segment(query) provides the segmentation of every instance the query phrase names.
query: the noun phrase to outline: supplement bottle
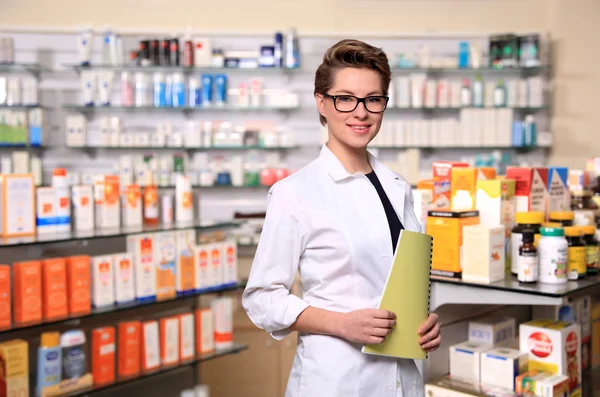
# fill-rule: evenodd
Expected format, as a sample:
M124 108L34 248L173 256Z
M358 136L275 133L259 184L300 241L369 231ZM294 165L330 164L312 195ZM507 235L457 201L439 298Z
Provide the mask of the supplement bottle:
M568 244L568 255L567 276L569 280L577 280L585 277L587 273L586 258L586 245L582 238L583 233L580 227L565 227L564 229Z
M593 199L593 192L589 190L575 190L571 192L571 209L574 211L575 215L574 225L581 226L590 225L594 225L600 216L600 209Z
M562 227L574 226L573 225L573 223L575 216L574 212L570 211L556 211L554 212L550 212L549 218L550 222L556 223L560 223Z
M538 244L539 262L539 279L540 283L559 284L567 283L568 242L564 236L564 229L561 227L542 227L540 230L541 237Z
M511 237L510 246L507 252L511 266L511 274L518 275L518 252L522 242L522 236L523 230L534 230L534 245L539 238L539 229L544 221L545 215L543 212L517 212L515 215L515 220L517 224L512 230Z
M525 283L534 283L538 281L539 275L539 263L538 252L534 244L534 230L524 230L522 234L522 243L519 248L518 265L518 281Z
M599 273L600 267L600 243L595 237L596 227L592 225L584 226L582 228L584 236L583 239L586 244L586 253L587 275L595 275Z

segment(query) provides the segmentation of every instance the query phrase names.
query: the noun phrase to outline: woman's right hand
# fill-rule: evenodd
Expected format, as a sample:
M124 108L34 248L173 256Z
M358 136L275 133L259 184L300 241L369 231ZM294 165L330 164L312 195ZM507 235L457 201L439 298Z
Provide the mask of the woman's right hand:
M390 311L377 309L362 309L343 314L341 325L340 336L350 342L364 344L379 344L384 342L386 336L390 334L396 323L396 315Z

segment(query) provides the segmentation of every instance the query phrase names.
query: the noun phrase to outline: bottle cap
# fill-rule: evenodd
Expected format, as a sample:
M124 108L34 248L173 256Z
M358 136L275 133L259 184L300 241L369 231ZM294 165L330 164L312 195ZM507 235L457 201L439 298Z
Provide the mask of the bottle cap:
M571 220L570 221L574 220L574 212L570 211L553 211L555 212L550 212L550 214L549 218L552 220L567 221Z
M62 168L55 168L53 171L53 176L66 176L67 174L67 173L66 169Z
M583 234L588 235L594 235L596 231L596 227L593 225L585 225L587 226L582 226L581 229L583 230Z
M572 237L581 237L583 234L583 232L581 228L576 226L571 226L573 227L566 227L564 228L565 234L565 236Z
M522 242L525 243L533 243L535 239L534 236L534 231L532 230L527 230L523 232L522 238Z
M560 227L544 227L540 228L540 233L542 236L559 237L563 237L564 235L564 230L563 228L559 226Z
M60 332L46 332L41 334L41 347L47 348L48 347L56 347L60 345Z
M562 225L560 223L556 222L545 222L541 224L543 225L541 226L545 227L552 228L562 228Z
M532 211L530 212L517 212L515 215L516 222L519 224L539 224L541 225L544 221L545 216L543 212Z

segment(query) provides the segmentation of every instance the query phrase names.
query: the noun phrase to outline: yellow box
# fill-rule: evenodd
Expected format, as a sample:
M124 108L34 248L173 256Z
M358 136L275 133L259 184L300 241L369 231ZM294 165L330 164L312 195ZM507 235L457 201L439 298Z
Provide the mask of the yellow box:
M428 212L428 217L426 227L426 233L433 237L432 271L432 275L455 278L460 278L462 273L461 253L462 247L462 231L464 226L469 225L474 225L479 223L479 211L453 211L433 210Z
M600 301L595 301L592 308L591 319L592 324L591 339L591 367L594 368L600 366Z
M486 167L477 168L467 167L456 167L451 169L451 209L455 211L475 210L475 198L477 183L478 180L487 180L494 179L496 175L496 171L494 168Z
M20 339L16 339L0 344L0 357L4 366L4 379L2 379L4 383L0 387L0 396L29 396L29 371L28 360L29 356L28 349L28 343Z

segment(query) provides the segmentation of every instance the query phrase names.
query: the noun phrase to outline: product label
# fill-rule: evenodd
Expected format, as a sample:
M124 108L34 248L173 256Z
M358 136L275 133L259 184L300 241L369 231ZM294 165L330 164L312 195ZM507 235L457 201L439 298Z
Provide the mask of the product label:
M538 257L537 253L523 253L518 256L517 260L518 272L518 280L522 282L532 282L538 280Z
M570 211L570 195L567 187L559 175L557 170L553 170L553 175L552 173L549 189L549 206L548 211Z
M600 264L599 265L600 257L600 250L598 246L599 245L588 245L586 248L586 259L587 267L590 268L598 268Z
M510 246L508 252L510 252L511 271L514 275L518 273L518 264L519 248L522 243L522 233L512 233L511 236Z
M567 248L565 243L564 248L553 245L549 245L547 248L544 243L543 247L540 245L540 282L549 282L558 283L566 281L567 275Z
M533 176L530 195L530 211L538 211L545 212L546 204L546 196L547 188L538 171L537 170L533 172Z
M586 247L568 247L568 266L567 268L569 280L576 280L579 275L584 275L587 273L586 254Z

